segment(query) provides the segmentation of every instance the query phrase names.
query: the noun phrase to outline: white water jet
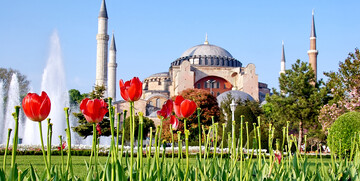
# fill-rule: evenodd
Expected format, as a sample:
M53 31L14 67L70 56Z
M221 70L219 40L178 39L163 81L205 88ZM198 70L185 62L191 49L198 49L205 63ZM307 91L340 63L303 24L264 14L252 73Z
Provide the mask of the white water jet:
M69 98L67 88L66 90L65 73L62 58L60 42L58 35L55 30L51 37L50 44L50 51L48 60L45 68L43 74L42 79L41 90L47 93L51 101L51 111L49 116L53 125L52 144L54 145L59 144L59 137L61 134L64 138L66 136L65 131L66 126L66 122L64 108L69 106ZM42 125L43 129L43 136L46 141L47 127L47 121L45 120Z
M5 119L4 112L4 88L3 81L0 81L0 128L4 128L4 117ZM4 135L0 134L0 143L2 143L3 136ZM4 129L1 131L5 131Z
M15 106L20 106L20 97L19 84L18 79L16 74L14 73L12 76L11 81L9 87L8 95L7 99L7 103L5 112L4 127L2 135L2 143L5 144L6 144L8 129L12 129L13 130L11 136L10 135L10 140L12 140L14 132L15 123L14 119L12 115L15 111ZM20 119L19 122L19 128L22 128L22 125Z

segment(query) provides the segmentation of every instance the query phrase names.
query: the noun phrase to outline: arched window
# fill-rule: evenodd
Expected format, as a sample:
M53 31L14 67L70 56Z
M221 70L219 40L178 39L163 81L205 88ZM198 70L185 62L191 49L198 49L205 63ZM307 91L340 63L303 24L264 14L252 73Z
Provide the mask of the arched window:
M160 99L158 97L156 100L156 107L160 108Z
M220 83L221 82L217 81L217 85L216 88L220 88Z

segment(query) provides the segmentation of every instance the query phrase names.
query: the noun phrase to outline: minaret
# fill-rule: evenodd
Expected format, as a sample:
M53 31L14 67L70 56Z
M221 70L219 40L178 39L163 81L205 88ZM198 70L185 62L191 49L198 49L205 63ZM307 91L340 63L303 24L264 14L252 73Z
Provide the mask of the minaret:
M314 71L315 75L315 81L317 77L317 59L318 51L316 49L316 35L315 30L314 13L314 9L312 12L312 23L311 27L310 42L310 50L308 51L309 59L309 63Z
M116 47L114 34L113 32L112 37L109 51L109 55L108 72L108 97L112 97L115 102L116 99L116 70L117 66L116 59Z
M281 65L281 69L279 73L281 75L283 73L285 73L285 54L284 47L284 43L282 40L282 50Z
M107 33L108 23L108 17L106 7L105 0L103 0L101 6L99 15L98 20L98 33L96 37L97 41L97 48L96 69L96 80L95 84L98 85L104 85L106 88L107 78L107 69L108 43L109 37Z

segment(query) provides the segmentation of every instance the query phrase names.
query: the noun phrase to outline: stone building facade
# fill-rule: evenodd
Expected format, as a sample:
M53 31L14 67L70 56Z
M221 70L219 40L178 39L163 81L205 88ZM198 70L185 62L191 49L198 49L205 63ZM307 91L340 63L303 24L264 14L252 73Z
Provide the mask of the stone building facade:
M259 82L256 72L256 66L250 63L245 66L225 49L216 45L210 44L206 36L205 42L190 48L183 52L181 56L172 62L169 62L170 66L168 71L151 75L143 80L143 94L140 100L135 103L136 108L135 112L142 112L157 123L156 111L160 110L165 101L178 94L185 89L195 88L208 90L212 94L220 98L229 92L240 97L261 102L265 100L265 96L271 92L266 83ZM102 0L98 21L97 48L96 85L105 85L108 91L106 95L115 98L117 85L116 76L116 49L114 36L113 34L109 52L108 49L108 43L109 37L107 33L108 16L106 8L105 0ZM309 61L316 73L317 60L316 39L314 19L313 13L310 40ZM129 103L122 100L113 102L117 112L121 112L129 109ZM280 74L285 72L285 61L284 44L282 49L281 70ZM108 52L110 61L108 62Z

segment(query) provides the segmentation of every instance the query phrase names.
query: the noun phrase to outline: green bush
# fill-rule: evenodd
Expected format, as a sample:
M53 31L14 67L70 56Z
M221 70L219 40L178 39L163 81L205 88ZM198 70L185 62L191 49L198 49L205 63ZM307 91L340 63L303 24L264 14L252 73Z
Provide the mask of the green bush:
M239 137L240 133L241 116L243 115L244 116L243 129L243 137L242 135L243 141L243 146L245 145L247 140L246 137L246 122L248 122L249 129L249 133L251 133L253 129L253 123L256 123L257 121L256 117L249 106L242 106L242 105L236 107L235 112L234 119L235 117L235 132L236 138L234 139L238 142ZM232 133L232 121L227 121L227 125L225 129L225 135L229 134L227 133Z
M351 139L355 137L354 136L355 133L360 131L360 112L349 112L342 115L334 122L329 131L328 141L330 144L330 149L335 152L339 154L343 154L350 151L351 147ZM340 145L340 141L341 143L341 148Z
M147 136L150 131L150 127L154 128L152 129L155 130L156 130L155 124L154 124L153 120L150 119L146 117L144 117L143 120L143 139L146 139ZM130 141L130 117L127 117L125 120L124 125L125 123L125 136L124 134L125 141ZM139 120L139 116L135 116L135 127L134 138L137 139L138 137L138 132ZM122 131L122 129L119 130Z

